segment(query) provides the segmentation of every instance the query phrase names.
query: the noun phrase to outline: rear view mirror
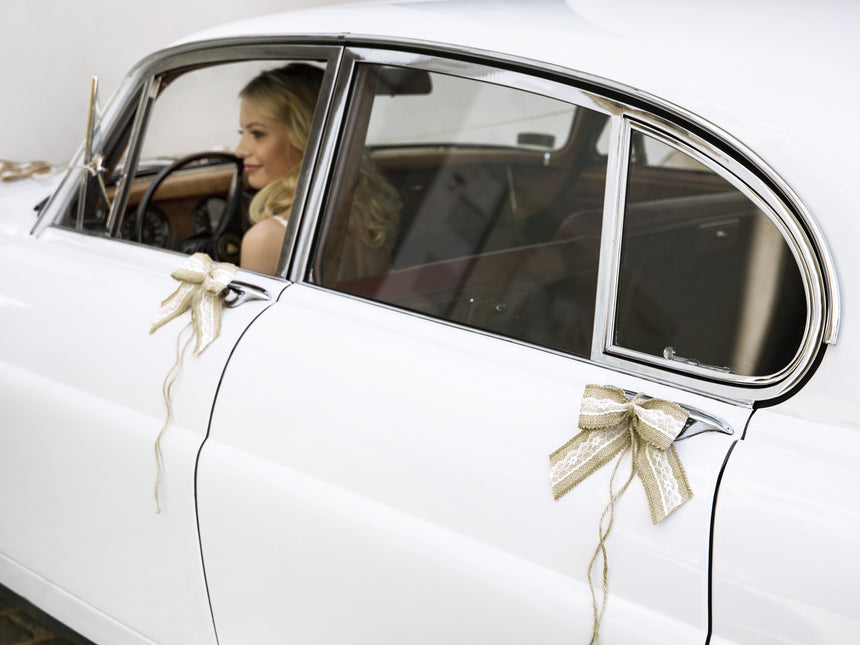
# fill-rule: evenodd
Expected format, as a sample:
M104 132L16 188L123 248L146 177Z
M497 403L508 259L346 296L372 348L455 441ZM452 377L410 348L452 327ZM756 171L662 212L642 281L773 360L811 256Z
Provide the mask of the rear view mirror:
M416 69L393 67L386 67L381 70L376 94L394 96L417 95L429 95L432 90L432 83L430 75L427 71Z

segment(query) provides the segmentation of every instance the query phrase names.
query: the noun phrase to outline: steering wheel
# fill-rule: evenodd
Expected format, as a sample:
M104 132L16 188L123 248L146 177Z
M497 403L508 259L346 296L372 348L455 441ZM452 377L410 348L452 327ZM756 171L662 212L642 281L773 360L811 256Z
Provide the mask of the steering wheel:
M144 216L157 190L170 174L187 166L207 160L236 165L229 187L224 211L214 231L192 234L179 243L178 250L184 253L206 252L213 260L238 263L241 239L243 233L242 218L238 216L242 193L241 179L243 168L243 161L234 155L227 153L210 151L192 154L175 161L161 170L156 176L145 192L137 208L136 214L135 239L141 243L143 239Z

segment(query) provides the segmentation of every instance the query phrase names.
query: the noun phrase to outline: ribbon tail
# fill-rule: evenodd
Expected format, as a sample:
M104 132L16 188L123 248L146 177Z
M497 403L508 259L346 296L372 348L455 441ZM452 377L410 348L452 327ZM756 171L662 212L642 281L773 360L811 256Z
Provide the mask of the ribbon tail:
M619 453L629 447L629 434L623 424L607 430L598 430L582 431L567 443L550 455L550 468L552 489L555 500L559 499Z
M651 513L652 524L657 524L679 507L692 498L693 494L691 490L684 470L674 445L663 451L641 440L636 460L636 469L645 489Z
M221 297L202 290L194 296L192 307L192 317L197 338L193 355L200 355L220 334L221 324L222 302Z
M191 304L197 285L186 283L181 283L173 293L161 303L161 306L153 322L149 333L152 334L159 328L171 320L182 314Z

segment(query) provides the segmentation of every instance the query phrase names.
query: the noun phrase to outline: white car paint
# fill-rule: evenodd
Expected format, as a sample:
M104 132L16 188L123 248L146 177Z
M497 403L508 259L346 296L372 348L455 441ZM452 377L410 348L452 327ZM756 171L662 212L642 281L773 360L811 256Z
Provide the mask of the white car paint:
M844 109L860 100L854 32L859 9L844 3L730 3L695 11L687 4L571 3L407 3L330 8L258 19L206 32L182 44L260 36L327 35L370 47L378 37L390 43L440 43L485 52L487 63L509 56L572 69L694 115L772 169L800 199L826 242L838 281L839 342L829 347L811 378L787 399L757 411L664 382L553 354L314 287L241 272L238 277L281 294L276 303L248 303L225 315L222 336L202 357L187 360L174 396L176 418L165 440L167 467L165 513L154 515L152 443L165 414L158 387L172 361L179 320L150 337L146 332L159 302L171 292L178 255L50 227L33 234L33 205L53 190L55 180L32 180L0 192L0 250L6 276L0 296L4 345L0 373L5 414L0 473L0 581L98 643L281 643L287 634L297 642L565 642L588 637L592 603L583 576L609 486L605 467L556 504L550 496L546 456L575 434L579 397L586 382L608 383L691 405L727 420L735 434L706 433L677 444L696 497L662 524L652 526L637 482L621 501L610 542L610 607L602 633L607 642L817 643L850 641L858 627L852 596L860 555L857 503L860 404L853 376L860 358L860 335L852 297L859 289L856 134ZM711 509L716 500L712 552Z
M613 382L634 391L655 386L545 354L434 323L310 287L294 285L254 325L232 358L214 414L211 435L201 455L199 478L201 535L220 642L240 643L251 624L254 643L277 643L286 628L302 642L555 642L587 633L592 621L589 588L568 575L583 572L595 544L597 522L608 497L609 468L580 484L574 495L556 504L548 494L547 455L574 435L581 387L587 382ZM614 609L624 616L606 627L607 639L625 642L702 642L706 629L708 530L714 482L733 437L711 434L678 444L697 496L680 513L654 528L640 487L618 503L618 536L610 557ZM723 414L733 427L742 428L749 411L692 396L683 402ZM277 412L251 426L245 420L247 411L277 399ZM674 589L673 594L654 594L655 586ZM285 359L272 366L272 354ZM244 543L244 558L234 557ZM275 626L265 618L277 613Z
M16 244L4 244L4 261L22 270L19 276L10 275L3 288L3 331L6 336L0 373L5 411L3 448L0 452L0 544L0 575L6 583L100 643L168 642L215 643L199 550L194 494L194 464L207 430L212 399L233 340L267 303L252 303L223 322L222 342L199 357L187 357L182 377L174 389L174 419L163 441L166 469L161 495L163 514L156 514L154 501L155 465L153 445L167 412L159 388L175 358L177 335L186 322L177 319L152 336L147 329L159 304L177 285L168 275L177 266L176 256L51 228L37 239L19 236ZM140 321L140 328L129 327L130 319Z

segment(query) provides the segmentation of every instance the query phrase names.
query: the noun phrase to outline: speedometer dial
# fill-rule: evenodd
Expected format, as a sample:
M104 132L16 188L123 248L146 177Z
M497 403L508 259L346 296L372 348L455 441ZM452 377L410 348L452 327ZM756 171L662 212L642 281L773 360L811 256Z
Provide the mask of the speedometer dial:
M172 231L168 219L161 210L150 206L144 214L142 236L141 242L146 245L164 248L170 248L172 244ZM132 210L124 218L121 227L121 235L123 239L138 241L136 232L137 214Z

